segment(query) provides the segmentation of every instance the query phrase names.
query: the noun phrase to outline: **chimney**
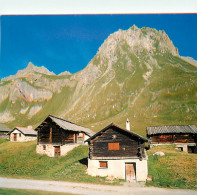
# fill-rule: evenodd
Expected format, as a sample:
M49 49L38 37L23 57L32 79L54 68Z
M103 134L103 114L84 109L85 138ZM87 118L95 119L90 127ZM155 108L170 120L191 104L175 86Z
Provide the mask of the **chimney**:
M30 130L33 130L33 127L31 126L26 127Z
M126 128L129 132L130 130L130 122L128 118L127 119L126 124Z

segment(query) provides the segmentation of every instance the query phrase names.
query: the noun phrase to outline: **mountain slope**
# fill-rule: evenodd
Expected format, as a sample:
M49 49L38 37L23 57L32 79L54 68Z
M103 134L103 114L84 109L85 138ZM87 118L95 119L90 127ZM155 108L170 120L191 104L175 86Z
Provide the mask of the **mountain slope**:
M145 27L141 29L134 26L125 31L120 30L110 35L104 42L99 49L97 53L87 66L86 68L75 74L64 74L57 76L47 71L41 71L34 67L24 73L11 79L3 79L0 85L0 116L11 120L5 121L12 126L19 123L23 125L31 124L36 125L49 114L54 114L77 123L89 126L97 131L112 121L124 126L127 116L131 122L131 129L141 134L145 134L145 130L146 126L167 124L195 124L197 117L197 68L180 57L177 49L164 31L160 31Z
M97 67L98 77L94 76L94 81L92 85L88 85L84 93L76 104L73 105L72 109L68 111L64 110L62 116L78 122L83 122L84 124L95 123L96 129L107 124L112 121L125 126L126 117L129 117L132 125L132 129L140 131L145 130L146 125L164 124L191 123L195 123L196 115L196 84L197 78L196 73L197 69L193 66L180 58L178 51L164 32L148 28L139 29L134 26L127 31L119 31L109 36L101 47L96 55L86 68ZM85 68L83 76L88 75L84 80L88 80L89 77Z

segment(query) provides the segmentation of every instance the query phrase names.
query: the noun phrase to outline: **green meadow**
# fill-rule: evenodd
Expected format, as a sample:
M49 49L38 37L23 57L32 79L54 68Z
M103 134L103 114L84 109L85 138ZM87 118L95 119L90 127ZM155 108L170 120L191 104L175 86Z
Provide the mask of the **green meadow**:
M106 177L94 177L87 175L86 171L87 167L88 146L80 146L74 149L65 156L52 158L45 155L36 154L36 141L23 143L11 142L0 139L0 177L21 178L47 180L65 181L101 184L116 185L120 185L125 181L121 180L108 181ZM197 155L178 151L172 146L161 146L155 147L147 151L148 155L148 168L149 176L153 180L146 183L147 186L152 186L168 188L197 189L197 182L196 178L197 172ZM162 151L166 154L163 156L153 156L153 153L158 151Z

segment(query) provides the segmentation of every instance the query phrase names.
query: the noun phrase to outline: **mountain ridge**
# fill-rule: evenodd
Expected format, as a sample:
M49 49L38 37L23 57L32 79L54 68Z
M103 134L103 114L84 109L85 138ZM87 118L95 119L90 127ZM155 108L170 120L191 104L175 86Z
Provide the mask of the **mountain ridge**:
M13 126L18 123L36 125L49 114L56 115L79 124L89 126L97 131L101 126L104 126L113 121L124 126L127 116L132 122L132 129L143 135L146 126L150 126L151 124L192 123L196 120L196 98L197 68L189 62L185 60L179 55L178 50L165 32L146 27L139 29L135 25L126 31L120 30L110 35L99 48L96 54L84 69L76 73L72 74L66 72L60 75L56 75L44 68L38 70L31 64L27 71L21 73L9 80L3 80L0 84L0 114L3 118L10 118L11 120L6 121L8 125Z
M39 67L32 64L32 62L29 62L26 68L22 70L18 70L16 74L17 75L11 75L7 77L2 78L1 81L6 81L16 79L22 77L23 77L27 74L31 72L35 72L48 75L55 75L55 73L54 72L50 72L48 69L43 66Z

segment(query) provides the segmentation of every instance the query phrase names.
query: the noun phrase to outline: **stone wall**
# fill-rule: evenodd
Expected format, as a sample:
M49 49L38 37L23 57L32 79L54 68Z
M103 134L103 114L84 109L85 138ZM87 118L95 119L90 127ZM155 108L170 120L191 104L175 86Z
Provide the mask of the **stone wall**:
M146 181L148 173L147 164L147 160L145 159L141 161L138 159L131 159L115 160L94 160L88 159L88 167L87 172L89 175L96 176L108 176L121 179L125 179L126 171L125 170L126 163L135 163L136 165L136 181ZM107 161L108 165L108 167L106 168L100 168L100 166L99 161Z
M151 148L154 147L162 145L175 145L176 148L180 149L180 150L185 152L188 153L188 146L194 146L195 148L195 152L193 153L197 153L197 150L196 143L175 143L171 144L151 144L150 146Z
M46 144L38 144L36 148L36 152L39 154L45 154L50 157L54 157L55 155L55 146L56 146L58 145ZM60 146L60 155L63 156L64 156L70 151L76 147L80 145L78 144L68 144L66 145Z
M15 142L14 139L14 134L16 134L16 141L18 142L22 142L33 141L37 139L37 136L32 136L28 135L28 136L23 134L19 131L18 130L14 130L10 135L10 141Z

